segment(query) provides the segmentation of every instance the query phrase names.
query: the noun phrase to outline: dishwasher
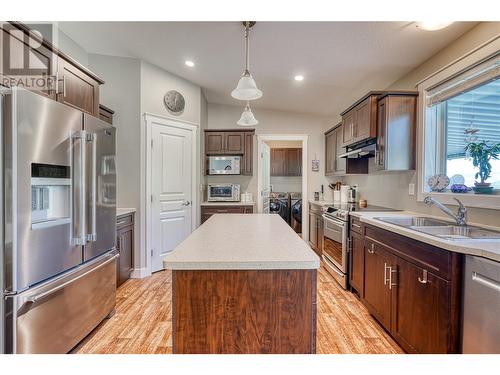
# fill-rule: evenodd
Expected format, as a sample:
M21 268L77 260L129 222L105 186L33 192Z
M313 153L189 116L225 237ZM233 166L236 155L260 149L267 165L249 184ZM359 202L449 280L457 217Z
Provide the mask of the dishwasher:
M500 354L500 325L499 321L500 313L500 263L494 261L479 257L467 255L465 262L465 271L463 309L463 332L462 345L463 353L481 353Z

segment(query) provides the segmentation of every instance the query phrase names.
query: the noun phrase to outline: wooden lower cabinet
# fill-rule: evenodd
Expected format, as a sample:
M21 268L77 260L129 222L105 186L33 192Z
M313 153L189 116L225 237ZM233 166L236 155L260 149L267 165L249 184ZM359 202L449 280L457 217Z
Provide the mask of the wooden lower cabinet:
M323 252L323 235L324 231L323 226L323 221L321 208L317 208L315 210L316 205L310 204L309 223L309 244L312 249L321 257ZM318 212L317 210L321 210Z
M424 269L402 259L398 257L396 261L397 273L396 288L394 288L391 328L392 335L398 340L407 351L418 353L447 353L450 345L448 327L449 319L451 315L450 294L450 282L427 272L427 280L423 280Z
M316 352L317 276L317 269L296 269L292 270L172 270L172 330L173 352L179 354L311 354Z
M369 311L400 345L408 353L425 353L429 354L458 353L460 349L459 337L460 321L462 258L461 254L450 252L370 225L362 224L360 228L351 228L351 269L350 282L352 287L357 290L363 303Z
M351 238L350 259L350 270L349 275L350 279L349 281L351 288L354 288L358 293L360 297L364 297L364 261L365 257L364 252L364 243L363 236L357 233L352 232Z
M221 205L219 206L212 205L208 206L201 206L201 225L207 220L214 214L253 214L253 206L243 205L237 206L233 206Z
M117 235L116 246L120 255L117 264L117 287L119 286L129 279L133 266L134 242L134 212L129 214L123 215L117 217Z
M386 251L372 242L365 241L364 248L364 302L370 312L386 329L390 329L391 315L391 295L392 287L389 287L390 283L390 279L389 275L391 264L393 264L393 257Z

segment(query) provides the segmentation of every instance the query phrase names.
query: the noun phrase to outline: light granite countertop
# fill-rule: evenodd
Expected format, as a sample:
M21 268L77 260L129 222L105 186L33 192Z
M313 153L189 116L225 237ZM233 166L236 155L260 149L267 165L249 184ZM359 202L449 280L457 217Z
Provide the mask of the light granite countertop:
M209 202L205 201L200 204L200 206L254 206L256 202L245 202L239 201L235 202L221 201L213 201Z
M500 239L472 239L448 240L423 233L407 228L381 221L376 219L378 217L399 216L412 217L428 217L448 221L444 218L407 211L400 211L398 212L351 212L350 215L357 217L363 222L375 226L379 227L428 244L454 252L479 256L500 262ZM500 228L471 223L469 225L500 231Z
M163 263L165 269L182 270L258 270L281 269L318 269L320 265L319 257L295 232L279 215L259 214L215 214L196 230L170 253L165 256Z
M116 211L116 215L117 217L137 212L135 208L117 208Z

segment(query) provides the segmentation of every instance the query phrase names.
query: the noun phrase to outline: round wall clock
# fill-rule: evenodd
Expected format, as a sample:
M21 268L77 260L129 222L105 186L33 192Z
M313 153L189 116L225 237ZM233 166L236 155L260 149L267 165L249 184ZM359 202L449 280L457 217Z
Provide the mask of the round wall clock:
M182 94L179 92L175 90L170 90L165 94L164 99L164 103L167 109L171 112L175 114L182 113L185 107L185 100Z

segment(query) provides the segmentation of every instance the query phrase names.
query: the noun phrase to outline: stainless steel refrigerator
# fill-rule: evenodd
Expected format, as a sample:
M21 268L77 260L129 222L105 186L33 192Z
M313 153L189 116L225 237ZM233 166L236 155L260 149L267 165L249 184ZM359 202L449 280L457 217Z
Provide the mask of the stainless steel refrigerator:
M2 299L2 353L67 353L114 310L116 291L116 254L115 246L116 212L115 129L103 121L70 107L26 90L17 88L1 91L2 182L1 265Z

